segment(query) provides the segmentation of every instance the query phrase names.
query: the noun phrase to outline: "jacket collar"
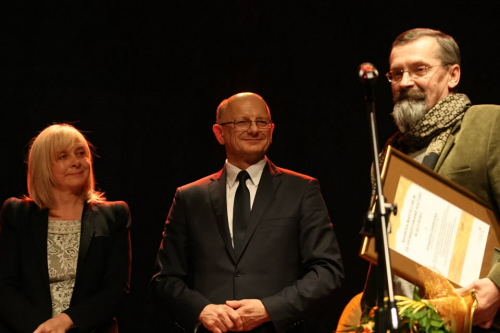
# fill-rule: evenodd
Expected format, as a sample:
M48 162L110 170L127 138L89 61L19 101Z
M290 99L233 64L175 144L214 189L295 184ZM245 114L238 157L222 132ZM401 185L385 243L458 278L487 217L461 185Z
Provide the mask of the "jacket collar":
M462 119L461 119L454 125L450 134L446 142L438 159L434 168L434 169L437 173L438 171L454 144L456 137L457 133L461 127Z
M252 236L267 206L281 182L281 177L282 173L266 156L266 166L264 167L254 200L244 241L243 249L240 256L244 254L245 248ZM233 250L229 229L227 216L226 195L226 169L224 168L217 173L211 176L211 182L208 186L209 195L217 225L222 238L225 244L226 250L235 263L238 261Z
M48 273L47 250L48 226L48 209L40 210L34 202L30 209L32 210L33 222L32 226L34 230L32 234L34 247L39 250L35 251L34 255L39 257L38 261L41 266L41 272L44 272L44 278L48 284L49 280ZM98 220L100 217L94 205L85 203L82 213L81 222L81 233L77 269L77 278L81 271L81 268L85 259L92 239L95 233L96 225L103 225ZM104 225L108 225L105 222Z
M83 265L79 264L84 262L92 239L95 233L95 229L97 225L101 225L103 224L96 220L103 218L102 214L98 214L95 205L91 204L85 203L84 206L81 219L81 232L79 252L78 258L77 271L77 276L80 275L82 266ZM105 222L104 225L108 225Z

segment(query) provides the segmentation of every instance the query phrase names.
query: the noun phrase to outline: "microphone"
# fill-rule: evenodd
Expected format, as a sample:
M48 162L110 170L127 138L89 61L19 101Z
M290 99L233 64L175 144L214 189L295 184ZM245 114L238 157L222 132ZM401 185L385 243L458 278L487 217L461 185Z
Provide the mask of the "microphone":
M373 102L375 98L373 88L377 80L378 76L378 71L373 64L366 62L359 65L358 75L360 80L363 84L365 88L365 100L368 102Z
M373 64L366 62L362 63L359 67L359 73L358 71L359 78L362 83L369 83L373 86L377 80L379 74L378 71Z

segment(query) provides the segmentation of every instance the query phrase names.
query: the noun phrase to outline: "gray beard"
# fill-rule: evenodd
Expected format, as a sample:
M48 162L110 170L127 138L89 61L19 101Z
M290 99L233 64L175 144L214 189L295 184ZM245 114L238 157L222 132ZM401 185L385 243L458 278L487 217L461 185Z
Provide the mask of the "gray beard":
M400 132L404 133L412 129L420 120L426 113L427 109L424 101L407 100L403 100L396 103L393 109L392 115L397 126Z
M400 132L405 133L412 129L428 111L425 102L425 93L419 90L409 90L401 91L398 95L394 96L394 106L393 111L391 114Z

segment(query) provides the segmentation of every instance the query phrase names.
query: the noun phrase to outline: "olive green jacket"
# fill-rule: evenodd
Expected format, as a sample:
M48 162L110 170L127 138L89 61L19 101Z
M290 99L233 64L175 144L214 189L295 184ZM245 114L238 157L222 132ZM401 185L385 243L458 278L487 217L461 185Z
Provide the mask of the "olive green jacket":
M456 123L434 167L435 171L444 177L465 188L490 204L500 222L500 105L477 105L471 107L466 111L462 120ZM376 266L370 265L362 297L361 304L363 311L369 311L376 303L377 298L376 273ZM487 277L500 287L500 262L496 262L492 267Z
M464 187L490 203L498 218L500 217L500 105L477 105L469 108L461 121L456 124L441 153L434 170L446 178ZM496 262L493 266L488 276L500 288L500 262Z

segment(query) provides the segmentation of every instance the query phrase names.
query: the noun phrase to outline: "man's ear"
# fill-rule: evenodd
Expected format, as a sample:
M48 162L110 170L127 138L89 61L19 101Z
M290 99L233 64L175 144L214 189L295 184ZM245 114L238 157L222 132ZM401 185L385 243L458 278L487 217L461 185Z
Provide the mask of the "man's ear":
M224 139L222 126L218 124L214 124L212 130L213 128L213 132L218 142L222 145L224 145L225 142Z
M448 86L449 90L453 90L458 84L460 80L461 70L459 65L457 64L452 64L454 65L450 65L449 73L450 77L449 76Z

